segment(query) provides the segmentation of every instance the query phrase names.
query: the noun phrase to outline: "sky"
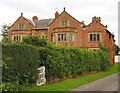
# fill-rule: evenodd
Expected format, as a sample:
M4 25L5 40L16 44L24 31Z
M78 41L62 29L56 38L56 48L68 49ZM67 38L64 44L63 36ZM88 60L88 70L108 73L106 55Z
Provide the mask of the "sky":
M96 16L97 17L101 17L101 22L103 25L107 25L108 27L107 29L112 33L115 35L116 44L118 44L118 3L120 0L0 0L0 29L1 29L3 24L12 24L18 19L21 14L22 11L24 17L32 20L33 15L34 16L37 16L39 20L42 19L46 19L53 18L55 17L55 13L57 10L59 14L62 12L64 7L65 7L67 12L79 21L84 21L85 25L87 25L91 23L92 21L92 17ZM1 30L0 30L0 34L1 34Z

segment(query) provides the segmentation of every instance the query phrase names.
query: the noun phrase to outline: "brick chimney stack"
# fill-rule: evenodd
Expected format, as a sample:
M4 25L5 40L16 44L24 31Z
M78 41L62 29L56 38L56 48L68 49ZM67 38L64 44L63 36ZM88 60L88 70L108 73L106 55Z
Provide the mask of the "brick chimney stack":
M33 21L38 20L37 16L33 16Z
M55 16L56 19L59 15L58 11L56 11Z
M93 17L92 18L92 22L95 21L96 21L100 23L101 21L101 17L95 17L97 16Z

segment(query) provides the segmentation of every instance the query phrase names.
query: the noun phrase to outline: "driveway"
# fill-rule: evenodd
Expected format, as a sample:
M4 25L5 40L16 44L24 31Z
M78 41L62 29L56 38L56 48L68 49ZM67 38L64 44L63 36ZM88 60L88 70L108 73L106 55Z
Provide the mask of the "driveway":
M65 92L67 93L71 93L73 91L118 91L118 73L114 73L116 74L113 74L104 78L100 79L86 85L81 86L70 91L71 92ZM120 76L120 71L119 73L119 78Z

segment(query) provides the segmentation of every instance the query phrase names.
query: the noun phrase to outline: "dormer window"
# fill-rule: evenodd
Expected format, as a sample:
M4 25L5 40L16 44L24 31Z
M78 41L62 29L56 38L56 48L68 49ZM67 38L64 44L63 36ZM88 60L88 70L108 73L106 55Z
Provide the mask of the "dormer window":
M66 21L62 21L61 24L61 26L67 26L68 24L68 22Z
M19 29L22 30L24 29L24 24L19 24Z

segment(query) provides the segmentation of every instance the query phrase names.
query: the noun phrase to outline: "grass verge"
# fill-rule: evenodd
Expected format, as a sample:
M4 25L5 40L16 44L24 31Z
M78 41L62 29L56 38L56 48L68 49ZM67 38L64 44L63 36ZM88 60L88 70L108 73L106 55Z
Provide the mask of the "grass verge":
M95 74L83 76L75 78L68 79L63 81L60 81L56 83L40 86L32 85L32 87L27 87L22 90L26 91L57 91L57 92L53 92L55 93L59 93L58 92L59 91L68 91L75 88L80 86L83 85L87 84L96 80L110 75L114 73L118 72L118 63L115 63L115 65L111 67L106 71L104 72L100 72Z

